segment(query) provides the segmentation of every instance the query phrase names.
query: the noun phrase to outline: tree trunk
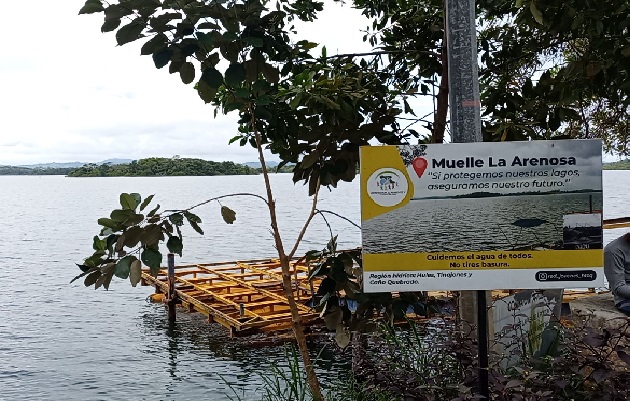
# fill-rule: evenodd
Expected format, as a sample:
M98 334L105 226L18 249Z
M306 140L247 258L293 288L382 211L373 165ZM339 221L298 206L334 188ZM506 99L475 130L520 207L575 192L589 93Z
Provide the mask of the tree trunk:
M292 319L292 324L295 337L304 365L308 384L314 401L323 401L319 380L312 364L303 327L296 302L293 293L293 287L290 270L290 259L285 253L277 222L277 218L275 204L272 194L268 173L265 162L262 146L261 136L255 127L255 123L252 110L250 110L252 117L252 129L254 132L267 194L268 205L273 235L281 265L283 288L288 301Z

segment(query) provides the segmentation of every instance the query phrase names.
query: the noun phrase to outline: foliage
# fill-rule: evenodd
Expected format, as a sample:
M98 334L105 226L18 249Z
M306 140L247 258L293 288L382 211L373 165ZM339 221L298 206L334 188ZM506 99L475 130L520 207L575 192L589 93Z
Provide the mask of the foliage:
M560 352L555 356L549 356L539 359L524 359L514 368L502 368L496 364L490 368L490 399L498 401L529 400L550 401L625 400L630 394L630 374L627 369L630 359L627 353L630 345L630 328L627 324L617 330L564 327ZM435 320L427 325L421 325L410 322L409 328L387 328L373 336L368 346L370 351L362 361L359 370L360 379L369 390L388 391L406 399L425 400L447 400L460 401L477 399L476 392L477 379L476 348L465 333L458 332L453 324L440 325L436 329Z
M313 266L309 275L309 279L318 278L322 280L310 304L322 313L327 329L336 331L336 340L339 346L344 348L349 344L351 331L371 331L375 329L375 322L377 318L392 325L395 321L404 321L408 311L412 310L417 316L428 316L438 310L438 305L435 299L428 298L426 294L421 292L405 292L395 295L390 292L384 293L365 293L361 291L360 283L362 268L362 255L360 249L337 251L337 238L335 235L323 250L313 250L306 253L305 260ZM356 311L351 311L348 300L357 302L357 307Z
M129 279L132 286L136 286L141 280L142 264L148 266L152 275L157 275L163 258L159 245L164 242L169 252L182 255L183 247L182 227L187 223L199 234L205 234L200 226L201 219L189 209L176 211L159 212L159 204L145 214L141 213L152 203L153 194L143 200L139 193L121 193L120 198L120 209L114 209L109 217L97 219L102 228L99 234L93 237L93 254L85 259L79 267L82 272L71 281L84 277L84 286L104 287L108 289L114 275L122 279ZM235 218L235 212L225 206L221 206L221 215L229 215L232 223ZM201 204L208 203L219 198L214 198Z
M33 168L13 166L0 166L0 175L67 175L75 169L73 168Z
M147 1L121 0L107 3L97 0L88 0L79 13L104 13L103 32L116 31L116 42L121 45L140 40L144 42L141 53L152 56L156 68L168 67L170 73L178 73L185 84L194 84L198 94L205 102L215 104L217 112L229 113L236 110L239 114L239 134L231 141L255 146L254 132L261 134L261 142L286 163L295 163L294 179L309 181L311 195L319 181L323 185L335 185L340 180L354 179L358 158L358 148L373 139L390 144L399 144L403 136L395 117L403 111L396 99L400 92L390 89L387 70L378 70L378 63L349 57L328 57L325 47L320 57L315 58L308 52L318 45L305 39L293 42L288 39L293 29L289 23L295 19L312 21L323 5L319 2L282 0L272 12L261 0L205 1Z
M626 159L627 160L621 160L616 162L604 163L603 165L603 169L606 170L630 170L630 160Z
M630 45L628 34L630 3L626 0L612 0L603 4L580 1L575 2L520 0L485 0L477 2L478 47L480 64L479 72L484 136L485 141L563 138L603 138L606 150L624 154L628 152L628 121L630 101ZM420 95L433 97L435 89L443 90L438 80L444 75L442 50L444 38L443 1L429 0L421 3L373 0L355 0L354 4L373 20L372 28L364 38L390 55L387 62L397 85ZM433 132L433 122L426 120L428 131Z
M88 164L76 169L69 174L70 177L106 177L129 176L202 176L225 175L249 175L258 173L256 169L229 161L223 162L217 162L191 158L160 158L154 157L131 161L129 164L118 164L114 165L108 164Z

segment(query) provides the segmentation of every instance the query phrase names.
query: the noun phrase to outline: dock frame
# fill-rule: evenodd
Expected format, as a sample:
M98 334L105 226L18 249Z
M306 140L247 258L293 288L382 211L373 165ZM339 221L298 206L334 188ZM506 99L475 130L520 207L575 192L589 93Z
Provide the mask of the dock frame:
M207 316L209 322L216 322L227 328L231 336L249 335L259 332L289 330L292 326L292 320L288 302L283 289L280 263L278 259L261 259L255 260L185 265L174 266L174 296L185 309L191 312L198 312ZM320 280L316 279L310 284L308 278L309 268L307 264L298 261L290 263L293 288L293 294L298 305L299 313L304 324L312 323L319 318L319 313L305 304L312 299L313 288L318 288ZM155 286L156 293L169 294L169 285L167 269L162 268L156 277L151 276L148 270L142 270L142 284Z

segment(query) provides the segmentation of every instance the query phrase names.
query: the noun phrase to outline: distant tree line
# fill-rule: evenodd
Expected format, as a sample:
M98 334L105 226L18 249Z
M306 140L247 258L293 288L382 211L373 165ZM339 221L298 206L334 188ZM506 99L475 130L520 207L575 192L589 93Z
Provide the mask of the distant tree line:
M624 159L626 160L622 160L615 162L607 163L603 164L603 169L608 170L630 170L630 159Z
M68 177L107 177L130 176L202 176L225 175L253 175L258 174L258 170L250 167L229 161L223 162L216 162L193 158L153 158L135 160L128 164L118 164L114 165L110 164L87 164L70 172Z
M68 167L62 168L33 168L13 166L0 166L0 175L67 175L72 172L75 168Z

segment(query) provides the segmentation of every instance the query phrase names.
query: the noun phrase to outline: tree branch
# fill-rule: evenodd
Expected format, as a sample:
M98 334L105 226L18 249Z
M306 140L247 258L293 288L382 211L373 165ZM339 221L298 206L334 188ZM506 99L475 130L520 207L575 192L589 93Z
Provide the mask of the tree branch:
M313 218L317 213L317 208L318 196L320 188L320 179L318 178L314 195L313 196L312 206L308 217L301 230L291 251L287 256L290 259L292 259L296 252L298 247L304 236L309 225Z
M264 201L268 205L268 201L262 196L256 194L250 193L236 193L232 194L228 194L214 197L183 210L189 211L193 209L207 204L213 201L218 200L223 198L239 196L249 196L258 198ZM181 212L182 210L164 210L163 214L164 213L171 212Z

